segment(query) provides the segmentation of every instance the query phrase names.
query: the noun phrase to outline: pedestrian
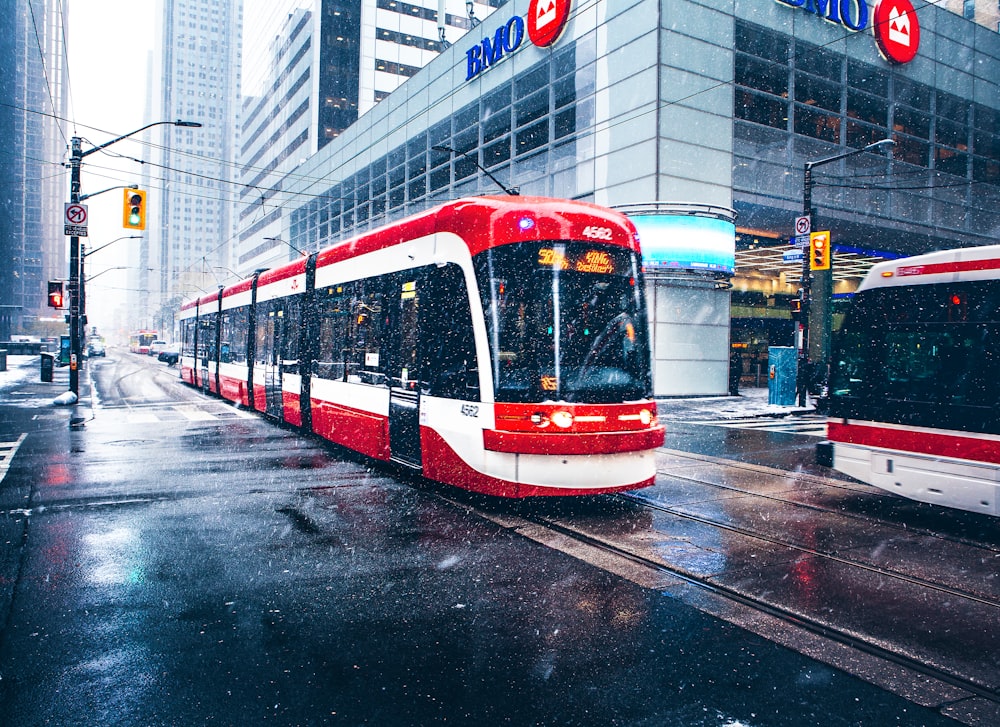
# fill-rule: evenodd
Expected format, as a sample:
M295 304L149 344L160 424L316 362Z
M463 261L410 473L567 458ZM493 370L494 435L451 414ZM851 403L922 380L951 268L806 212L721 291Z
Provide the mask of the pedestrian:
M738 349L732 347L729 365L729 394L732 396L738 396L740 379L743 372L743 359Z

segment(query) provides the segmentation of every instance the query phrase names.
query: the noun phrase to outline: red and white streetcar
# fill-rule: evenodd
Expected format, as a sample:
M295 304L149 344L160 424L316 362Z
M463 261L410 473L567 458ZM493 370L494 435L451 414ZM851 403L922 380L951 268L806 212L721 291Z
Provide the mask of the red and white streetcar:
M655 476L654 451L665 439L651 395L649 340L637 233L622 214L584 203L531 197L481 197L455 201L337 244L184 305L179 317L182 335L181 376L187 382L373 458L407 465L430 479L478 492L507 497L593 494L650 486Z
M1000 286L1000 245L938 252L879 264L872 268L858 290L836 342L831 370L829 440L821 452L832 446L832 467L860 480L910 499L992 515L1000 515Z

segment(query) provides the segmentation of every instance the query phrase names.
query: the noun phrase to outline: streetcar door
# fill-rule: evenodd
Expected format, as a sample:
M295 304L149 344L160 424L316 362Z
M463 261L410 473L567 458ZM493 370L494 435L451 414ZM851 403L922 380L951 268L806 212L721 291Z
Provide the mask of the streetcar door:
M419 277L415 270L407 273L391 276L387 307L389 314L389 367L387 372L390 390L389 405L389 442L391 459L416 468L422 468L419 419L421 378L419 352Z
M264 378L265 410L268 415L279 419L283 419L282 370L282 353L287 332L286 327L286 314L283 301L278 300L270 303L267 307L267 312L264 324L264 349L262 353Z

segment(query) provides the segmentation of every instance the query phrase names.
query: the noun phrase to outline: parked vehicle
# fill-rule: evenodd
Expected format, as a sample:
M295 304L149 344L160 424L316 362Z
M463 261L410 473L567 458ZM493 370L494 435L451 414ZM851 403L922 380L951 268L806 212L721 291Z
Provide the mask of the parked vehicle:
M180 344L171 344L158 354L158 360L166 363L171 366L177 364L180 354Z
M149 347L149 355L158 355L165 350L166 350L169 344L163 340L158 339L152 341Z
M105 346L103 341L99 339L95 339L88 342L86 353L87 357L104 357L106 354Z

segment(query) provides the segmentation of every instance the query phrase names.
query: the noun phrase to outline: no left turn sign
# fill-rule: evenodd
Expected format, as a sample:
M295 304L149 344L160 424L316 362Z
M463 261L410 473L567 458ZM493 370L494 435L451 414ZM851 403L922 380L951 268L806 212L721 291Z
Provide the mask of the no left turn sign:
M795 231L796 235L808 235L811 231L811 218L808 216L800 216L795 219Z
M87 236L87 227L88 213L87 206L79 203L66 203L64 213L64 235L78 236L83 237Z
M72 225L86 225L88 214L86 205L75 203L67 203L65 206L65 223Z

